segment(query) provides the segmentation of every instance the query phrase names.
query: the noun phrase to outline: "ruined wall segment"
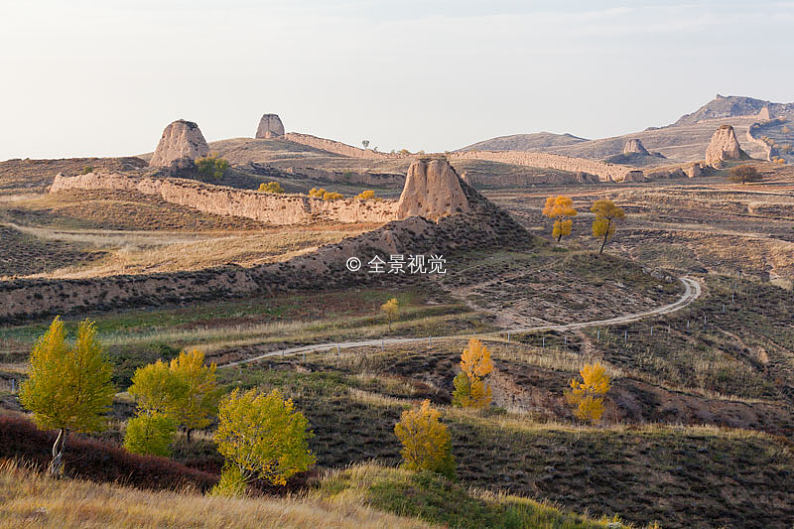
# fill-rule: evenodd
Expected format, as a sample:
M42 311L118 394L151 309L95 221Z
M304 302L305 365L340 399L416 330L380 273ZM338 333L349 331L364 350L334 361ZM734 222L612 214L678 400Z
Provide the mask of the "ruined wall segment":
M372 222L383 223L396 219L397 204L394 200L365 201L352 198L329 201L297 194L271 194L211 185L183 179L169 178L133 177L117 174L88 174L69 177L57 174L49 192L73 189L101 189L135 191L148 195L156 195L168 202L194 208L200 211L221 215L244 217L275 225L303 224L321 221L350 222Z
M635 168L592 160L545 153L510 151L464 151L450 154L450 158L453 162L457 160L482 160L541 168L548 168L576 173L582 173L597 176L600 182L622 182L629 173L637 170Z

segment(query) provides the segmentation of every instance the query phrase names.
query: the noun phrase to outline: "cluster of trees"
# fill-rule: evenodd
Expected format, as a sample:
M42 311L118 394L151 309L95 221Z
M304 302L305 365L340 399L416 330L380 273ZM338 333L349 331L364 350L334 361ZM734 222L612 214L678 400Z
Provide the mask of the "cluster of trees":
M205 366L204 355L200 350L183 351L168 364L160 360L136 370L128 392L136 399L137 407L136 417L128 421L125 437L125 447L135 453L168 456L177 427L184 428L189 443L192 430L207 428L215 417L222 392L217 383L215 365Z
M281 194L285 192L285 191L279 182L271 181L266 183L262 182L257 190L260 192L274 194Z
M205 365L205 355L199 350L183 351L169 363L159 360L136 370L128 391L136 400L136 416L127 422L124 443L129 452L168 456L178 428L184 429L189 443L191 430L207 428L217 421L214 439L225 461L220 480L210 493L222 495L243 495L250 481L259 478L283 486L291 476L309 469L317 460L307 444L312 435L307 418L275 388L268 395L253 389L244 392L238 388L224 396L216 378L216 365ZM31 353L29 378L20 386L20 400L40 428L58 430L49 471L53 476L60 476L67 435L70 431L91 433L103 430L116 390L111 382L112 368L98 339L95 324L87 319L79 324L75 341L68 343L63 322L56 316L46 333L37 340ZM394 427L394 433L401 443L403 466L411 470L426 470L452 477L456 472L449 431L441 421L441 413L426 400L420 406L405 410ZM491 405L492 393L488 380L494 368L490 351L480 340L472 338L460 355L460 372L454 379L453 405L482 410ZM604 368L598 363L582 367L579 378L572 379L565 397L579 419L597 422L604 412L604 398L612 383ZM382 306L390 322L400 308L397 299L393 297Z
M226 159L220 158L217 154L211 153L204 157L197 158L195 161L197 171L200 175L217 180L221 180L224 176L229 167L229 163Z
M595 216L592 225L592 236L601 240L599 253L603 253L606 244L614 235L616 228L616 223L624 219L626 215L623 209L615 205L613 201L606 199L601 199L594 202L590 210ZM552 235L559 243L563 237L571 235L573 219L579 213L573 206L573 200L569 197L560 195L548 197L542 211L543 215L553 220Z
M370 200L380 201L383 199L375 196L375 190L369 189L363 191L357 195L356 194L356 199L365 201Z
M177 427L185 428L188 438L191 430L208 427L217 416L218 426L214 436L218 449L226 461L220 482L212 491L218 494L236 494L244 491L249 480L255 477L266 479L275 484L284 484L290 476L308 469L316 462L307 445L311 434L305 416L276 390L265 396L255 390L243 392L237 389L223 398L215 376L216 366L205 366L203 353L195 350L183 352L169 364L160 361L137 369L129 391L137 400L137 416L128 421L124 443L129 451L146 454L167 455ZM79 324L74 344L68 344L63 322L57 316L45 334L38 339L31 353L29 378L20 386L20 402L31 412L38 428L58 430L48 471L57 478L62 474L62 459L68 432L94 433L104 430L116 390L112 382L112 368L98 339L94 323L86 319Z
M328 191L322 188L312 188L308 193L309 197L320 198L326 201L332 200L336 200L344 198L341 193Z

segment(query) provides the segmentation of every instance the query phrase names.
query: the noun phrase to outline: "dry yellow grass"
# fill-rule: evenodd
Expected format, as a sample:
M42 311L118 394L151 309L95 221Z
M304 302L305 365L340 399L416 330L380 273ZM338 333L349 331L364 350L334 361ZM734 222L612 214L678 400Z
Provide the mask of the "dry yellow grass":
M284 529L314 527L369 529L417 529L433 527L421 521L380 513L355 502L330 502L319 499L267 498L231 499L202 496L193 492L152 492L110 485L74 480L52 480L43 475L19 468L9 463L3 463L0 470L0 529L35 528L82 529L108 529L125 528L148 529L161 528L178 529L213 528L236 529L275 527Z

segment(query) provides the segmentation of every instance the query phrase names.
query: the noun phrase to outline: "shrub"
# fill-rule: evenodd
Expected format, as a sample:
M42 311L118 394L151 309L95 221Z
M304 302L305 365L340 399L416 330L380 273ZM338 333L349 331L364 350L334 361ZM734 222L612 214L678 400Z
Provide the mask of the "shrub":
M84 166L82 170L81 174L85 175L93 172L94 171L94 167L92 166Z
M376 199L374 190L364 190L355 197L356 199L363 200L369 200Z
M223 178L229 166L229 162L223 158L219 158L217 154L210 154L204 157L201 157L195 160L197 171L202 176L219 180Z
M430 406L430 400L424 400L420 407L406 410L402 413L400 421L394 427L395 434L403 445L401 452L404 467L413 471L420 471L425 470L438 473L453 478L455 473L455 465L451 450L451 438L446 426L439 421L440 412Z
M273 181L266 183L261 183L258 189L259 192L274 194L280 194L285 192L280 183Z
M735 166L730 171L729 180L735 182L740 182L744 184L748 182L752 182L761 180L761 175L754 166L747 165Z
M152 455L167 457L171 455L171 447L176 431L176 423L172 418L158 413L144 413L127 421L124 442L124 447L133 454Z
M217 476L187 467L179 463L161 457L132 454L120 447L74 435L69 438L69 450L64 452L65 473L71 477L99 482L120 482L134 487L150 489L177 490L188 486L203 490L207 490L217 482ZM56 437L55 432L38 430L31 422L25 419L6 415L0 415L0 458L15 459L39 466L45 465L49 457L47 453Z
M210 490L210 495L230 497L239 497L245 495L247 490L247 482L239 466L233 464L224 466L219 482Z
M344 198L342 194L337 192L333 192L325 191L322 196L323 201L329 201L341 199Z
M326 192L326 190L322 188L313 188L309 190L308 194L310 197L317 198L323 198L323 196Z

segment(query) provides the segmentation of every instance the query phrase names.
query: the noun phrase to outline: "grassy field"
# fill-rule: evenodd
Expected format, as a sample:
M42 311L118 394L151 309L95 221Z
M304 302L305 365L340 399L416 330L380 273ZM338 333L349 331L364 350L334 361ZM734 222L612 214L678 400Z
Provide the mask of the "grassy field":
M311 527L326 527L372 529L388 527L398 529L419 529L433 527L418 520L386 514L359 503L342 504L320 499L274 499L270 498L230 499L203 496L189 491L181 492L153 492L106 484L99 484L77 480L52 480L40 474L2 462L0 469L0 528L105 529L139 528L144 529L162 528L183 529L203 527L222 527L230 529L250 529L264 527L300 528Z
M141 194L106 191L70 191L51 194L18 196L13 200L0 201L0 235L5 243L0 250L0 275L84 278L117 274L133 274L195 270L232 263L247 266L285 260L323 245L373 229L376 225L363 223L321 223L283 227L273 227L248 219L208 214Z
M321 466L337 468L374 459L392 465L398 461L399 445L391 430L406 404L429 397L445 410L444 421L450 426L460 482L497 492L501 491L549 499L575 511L610 517L617 514L636 524L659 520L664 527L718 527L719 523L745 527L787 527L780 522L791 516L788 482L794 466L789 442L754 432L707 427L607 424L595 428L557 422L536 422L529 414L498 411L483 415L447 407L455 357L447 355L447 382L442 384L434 371L422 370L422 354L410 360L403 355L364 351L314 362L292 364L281 362L224 370L224 379L238 387L280 388L304 410L316 434L311 443ZM725 504L726 497L736 498L735 504ZM762 485L765 494L756 494Z

